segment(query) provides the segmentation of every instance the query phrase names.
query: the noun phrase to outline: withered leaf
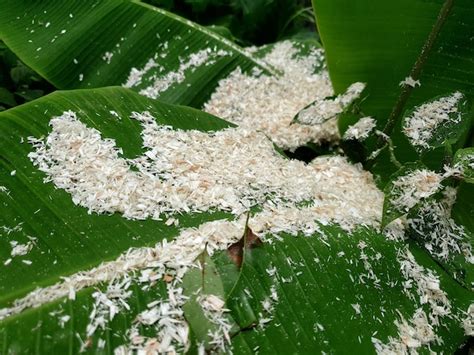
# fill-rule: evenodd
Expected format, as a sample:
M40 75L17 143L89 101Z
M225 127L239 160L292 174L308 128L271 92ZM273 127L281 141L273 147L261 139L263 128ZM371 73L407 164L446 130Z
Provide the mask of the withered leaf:
M247 225L245 231L241 239L237 242L229 246L227 250L228 254L231 259L239 268L242 266L244 250L245 249L249 250L258 247L264 243L253 232Z
M168 283L172 281L173 281L174 277L172 275L166 274L163 277L163 281L164 281Z

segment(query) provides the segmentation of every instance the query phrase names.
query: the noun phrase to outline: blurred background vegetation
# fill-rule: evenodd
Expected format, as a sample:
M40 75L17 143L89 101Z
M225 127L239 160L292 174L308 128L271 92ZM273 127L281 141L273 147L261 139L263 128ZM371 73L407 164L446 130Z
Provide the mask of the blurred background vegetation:
M272 43L289 37L307 37L314 36L315 32L314 18L310 0L143 0L148 3L180 15L205 26L212 26L227 36L231 36L238 44L246 46Z
M3 42L0 41L0 111L7 109L42 96L54 90L54 87L32 70L26 66L17 58L15 54L8 49Z
M212 30L243 46L262 45L290 38L307 39L317 39L315 23L310 0L143 0L143 2L159 7L182 16L207 27ZM55 88L40 76L25 65L0 40L0 111L7 109L37 98L52 92Z

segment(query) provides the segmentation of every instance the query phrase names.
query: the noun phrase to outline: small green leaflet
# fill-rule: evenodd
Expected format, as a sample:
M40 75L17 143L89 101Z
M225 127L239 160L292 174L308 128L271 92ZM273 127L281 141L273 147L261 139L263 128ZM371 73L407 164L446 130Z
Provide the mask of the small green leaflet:
M457 150L454 156L453 163L455 166L458 165L462 168L462 174L464 181L470 183L474 183L474 147L468 147L470 148L461 149Z

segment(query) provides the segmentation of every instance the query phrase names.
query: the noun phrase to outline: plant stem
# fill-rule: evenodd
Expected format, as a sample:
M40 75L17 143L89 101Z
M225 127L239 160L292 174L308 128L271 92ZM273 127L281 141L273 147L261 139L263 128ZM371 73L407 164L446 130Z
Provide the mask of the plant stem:
M419 55L410 72L410 77L414 80L418 80L425 64L431 51L435 41L439 34L454 4L454 0L446 0L441 8L436 21L423 46ZM404 85L397 101L390 114L387 122L383 130L384 135L390 136L411 94L413 87L409 85ZM379 148L384 144L384 140L382 136L378 139L377 147Z

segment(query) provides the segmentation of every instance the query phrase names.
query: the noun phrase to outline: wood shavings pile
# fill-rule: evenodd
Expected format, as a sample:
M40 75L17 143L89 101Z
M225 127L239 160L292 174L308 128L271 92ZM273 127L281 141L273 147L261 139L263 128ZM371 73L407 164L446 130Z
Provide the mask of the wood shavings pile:
M178 68L173 71L168 71L164 67L157 63L157 59L167 57L168 51L168 46L166 41L159 46L160 53L158 51L152 59L151 57L142 69L132 68L127 80L122 86L128 88L132 88L138 86L144 82L149 82L150 85L138 91L141 95L155 99L159 97L161 93L169 89L172 85L179 84L186 80L186 75L193 72L199 67L203 65L212 65L219 58L232 55L231 52L215 48L207 48L191 54L186 58L179 58ZM150 69L159 68L154 71L159 73L149 75Z
M403 232L401 223L406 224L423 239L425 248L433 255L445 261L452 259L454 255L462 255L468 263L474 264L474 259L471 248L467 241L468 237L462 226L457 225L451 217L451 209L455 201L457 190L450 187L444 187L440 182L449 177L462 175L462 167L457 166L453 168L445 167L445 172L441 174L425 169L418 169L398 178L393 182L392 197L389 201L400 211L407 212L418 204L418 209L416 215L405 219L404 223L400 220L392 222L393 226L385 231L388 237L398 240L403 239ZM443 197L440 201L428 198L440 191ZM393 233L397 228L400 232Z
M198 297L198 301L201 306L205 316L208 320L217 326L216 330L213 333L210 329L208 334L210 338L209 344L218 349L226 351L231 344L230 333L232 326L229 320L224 314L230 312L230 310L225 308L225 301L215 295L209 294L207 295L202 295Z
M162 279L170 270L174 270L173 282L167 283L168 299L155 301L149 304L146 310L137 315L136 321L129 331L129 344L115 349L119 355L139 350L162 353L183 351L189 347L189 327L184 318L182 307L187 300L180 285L183 276L190 267L195 267L195 260L205 249L211 255L217 250L223 250L240 239L245 226L246 218L233 221L221 220L202 224L197 228L184 229L178 237L171 242L165 240L152 248L132 248L114 261L105 263L88 271L75 274L54 285L37 289L21 299L17 299L11 308L0 309L0 320L23 311L28 308L34 308L63 297L75 298L75 293L84 288L104 283L109 283L106 292L97 291L93 294L94 304L86 331L88 338L99 328L103 330L120 310L129 309L127 302L131 280L128 275L136 271L140 275L132 279L144 287L149 287L158 280ZM229 332L228 323L214 313L211 318L220 324L222 333L212 334L216 346L228 346L222 342L227 340L221 336ZM150 338L140 335L139 327L154 327L157 336ZM218 313L224 313L223 308Z
M149 113L132 114L143 126L142 137L146 151L143 156L128 161L120 156L121 152L112 139L102 139L98 130L89 128L77 118L75 113L70 111L51 120L52 132L44 141L29 137L36 150L28 155L35 165L47 175L46 181L52 181L56 186L70 193L74 202L96 213L122 213L124 217L136 219L154 218L159 220L166 214L181 212L206 211L214 208L230 211L237 216L249 210L252 206L262 205L269 220L272 216L276 223L285 223L281 228L295 232L299 231L298 224L335 221L349 229L359 224L378 226L383 196L375 186L370 173L364 171L361 166L349 164L345 158L338 156L317 158L310 164L284 158L275 151L271 142L261 133L243 128L231 128L212 133L196 131L173 130L169 127L159 126ZM309 207L297 208L302 202L306 202ZM133 165L138 171L130 170Z
M344 94L339 95L334 98L328 98L321 100L317 100L313 103L299 112L297 118L298 122L309 125L316 125L321 124L330 119L335 118L338 114L342 113L345 108L361 94L365 87L365 84L358 82L349 86Z
M178 353L182 353L186 352L190 345L189 338L189 326L184 317L184 312L182 308L188 298L183 295L183 289L177 285L176 281L167 285L168 298L156 300L148 304L146 310L138 314L134 323L128 333L129 341L129 345L123 345L115 349L115 353L124 354L129 354L137 351L149 354ZM140 334L140 330L151 327L155 332L155 336L149 337Z
M439 202L426 202L421 205L416 217L408 219L408 223L411 228L416 231L422 236L426 236L424 239L424 246L431 254L445 261L452 259L456 255L462 255L469 264L474 264L474 257L472 253L471 247L468 242L468 237L462 226L456 224L454 220L450 217L450 212L451 205L446 205L443 201Z
M12 307L0 309L0 320L12 315L17 314L28 308L35 308L44 304L63 297L74 299L77 292L82 289L102 283L107 283L121 278L135 271L141 271L138 281L145 283L162 279L168 269L176 270L175 279L180 280L189 266L193 265L195 260L204 250L207 244L207 252L211 255L217 250L225 249L240 239L245 226L245 217L234 221L222 220L204 223L197 228L190 228L182 230L179 236L169 243L166 239L154 247L134 248L130 249L113 261L104 263L94 268L65 277L63 281L47 287L36 289L24 297L15 301Z
M358 122L353 125L349 126L345 133L343 138L346 140L357 140L361 141L367 138L372 131L376 127L376 123L374 119L370 117L362 117Z
M451 304L446 294L440 287L440 280L432 271L421 266L417 263L413 255L407 247L399 252L398 259L401 266L401 270L402 274L406 280L403 286L408 297L413 299L414 302L418 301L414 297L412 290L417 294L420 305L428 305L430 311L426 312L421 308L418 308L411 319L407 321L401 316L401 321L395 321L398 331L399 338L389 337L388 343L384 343L377 339L372 337L372 341L378 354L407 354L416 353L418 348L429 344L433 342L440 344L441 340L436 335L435 329L441 325L441 318L451 316Z
M207 209L213 207L228 209L229 205L237 216L257 202L263 204L263 210L250 219L249 226L260 235L284 232L294 234L301 232L310 235L319 230L318 221L325 224L335 221L350 229L361 223L378 225L382 202L382 194L373 184L372 177L359 166L349 164L343 157L320 157L308 165L301 162L286 160L275 152L271 143L263 134L239 128L212 133L172 130L168 127L158 126L153 118L147 113L132 115L143 124L142 138L147 152L141 157L128 161L120 157L120 151L111 139L102 139L99 132L88 127L78 120L75 112L66 112L51 121L52 133L44 140L29 138L35 149L29 156L56 186L70 192L74 201L94 212L120 212L129 218L160 218L161 212L189 211L183 205ZM22 299L16 301L13 307L0 310L0 319L15 314L27 308L39 306L54 299L67 296L74 298L77 291L83 288L118 279L134 270L140 271L139 282L148 283L161 279L169 268L176 270L175 280L169 287L174 295L182 276L207 245L208 252L226 248L240 238L245 227L244 218L234 221L221 221L205 223L198 228L185 230L171 243L164 242L155 248L132 249L115 261L107 263L89 271L73 275L61 283L34 291ZM163 349L164 343L169 351L186 348L185 326L177 327L178 318L167 326L158 329L156 338L142 338L134 329L130 330L130 345L117 351L136 349ZM216 194L206 195L209 189L220 187L231 196L238 196L236 205L231 205L233 199L209 203ZM166 315L153 308L138 318L143 324L154 325ZM103 312L92 317L88 333L104 325L107 318ZM182 301L173 303L179 318ZM180 190L193 185L193 190L179 196ZM169 191L163 192L163 184L168 183ZM203 186L192 184L196 182L208 182ZM301 208L299 202L312 202ZM295 178L301 185L295 188ZM138 171L131 171L130 166L136 167ZM263 321L272 320L269 314Z
M105 293L98 290L93 293L92 296L94 300L93 308L89 316L90 321L86 330L86 336L91 337L98 328L105 329L108 322L113 320L115 316L123 309L130 310L130 307L126 301L132 295L132 291L130 290L131 280L128 276L126 276L119 281L113 280L107 287Z
M372 341L374 345L376 352L381 355L396 354L404 354L402 355L416 354L418 348L428 345L434 341L439 340L435 334L426 314L420 307L415 313L411 319L407 320L402 317L400 321L395 321L395 325L398 327L399 338L389 337L388 343L384 343L372 336Z
M440 280L432 271L423 267L417 263L412 253L406 248L398 254L398 260L400 263L402 273L406 280L407 280L404 285L406 292L409 297L413 297L410 292L410 290L413 286L419 298L420 303L429 305L430 309L429 316L430 322L435 325L439 325L439 318L449 315L451 311L451 305L446 293L440 288Z
M326 97L333 95L333 90L328 76L328 72L324 69L317 73L316 72L323 64L323 49L314 50L303 58L297 56L298 51L290 41L283 41L276 44L271 52L266 55L263 60L281 72L282 76L270 76L255 72L251 74L244 73L238 68L226 78L220 81L216 90L203 108L205 111L234 123L242 127L264 132L276 145L284 149L293 150L310 142L320 143L326 141L332 142L338 139L339 135L335 118L318 125L310 126L292 122L294 117L303 109L316 100L324 101Z
M427 169L419 169L402 176L393 181L392 196L390 201L398 210L407 212L423 199L433 195L435 193L441 188L441 181L443 180L443 176Z
M449 96L443 97L435 101L424 104L420 106L408 117L404 121L403 131L413 146L417 147L426 148L430 147L429 143L433 136L434 131L441 125L445 124L446 122L455 123L460 122L460 114L458 114L458 104L463 98L463 94L459 92L456 92Z
M86 334L89 338L99 329L104 329L118 312L130 309L126 301L131 295L129 273L136 272L133 280L145 289L170 274L174 275L167 285L168 298L153 301L139 314L128 332L128 343L116 349L115 354L128 354L135 351L147 353L172 353L185 351L190 347L189 330L182 308L186 301L181 284L182 278L205 248L211 256L216 250L223 250L240 239L245 228L244 214L257 205L262 209L250 217L247 224L257 236L270 243L280 233L312 235L321 231L320 224L338 223L348 232L361 225L378 227L382 211L383 194L375 187L371 174L340 156L318 157L309 164L285 159L274 150L273 143L290 150L310 142L334 141L339 138L335 118L363 89L363 84L356 83L334 100L325 99L333 93L326 71L315 73L322 60L322 51L318 50L303 59L295 58L296 50L289 41L276 45L264 59L283 73L281 77L272 77L256 72L245 74L238 69L221 82L204 109L240 126L216 132L184 131L158 125L149 112L135 113L131 117L141 122L144 154L134 159L125 159L113 139L103 139L100 133L81 122L75 112L69 111L51 120L52 131L46 139L28 138L34 149L28 157L46 176L46 181L70 193L75 203L88 209L89 213L121 213L125 218L167 220L166 225L177 223L173 216L178 213L203 212L216 209L231 212L235 219L207 222L196 228L183 229L178 237L170 242L165 240L154 247L131 249L114 261L104 263L93 269L75 274L54 285L35 290L8 308L0 309L0 320L62 297L74 299L77 291L101 283L108 283L107 290L93 293L94 304ZM377 352L407 353L439 340L434 332L442 317L450 316L451 305L435 274L417 264L412 254L406 249L398 255L408 297L416 293L421 304L429 307L428 311L418 308L411 319L396 321L400 337L385 342L372 338ZM160 66L152 57L141 70L134 68L124 86L135 87L149 79L151 85L139 92L154 99L172 85L182 83L190 71L230 53L206 49L181 60L177 71L147 78L149 71ZM392 203L406 211L439 190L443 179L456 173L437 174L426 170L418 170L393 182L398 193ZM213 295L204 295L199 302L208 319L219 326L215 334L210 334L211 344L221 351L229 351L231 327L225 317L224 301ZM345 139L365 139L376 125L372 118L366 116L347 130ZM279 298L273 285L271 295L261 302L263 310L259 315L259 325L263 326L273 319L272 313ZM369 279L377 288L381 282L374 272L364 244L359 244L362 262L367 273L358 280L364 284ZM439 232L444 235L433 242L433 248L441 249L443 257L453 244L445 238L446 226L453 229L450 223L443 220ZM400 239L405 223L393 223L394 238ZM151 337L142 335L140 330L152 327L156 333ZM291 123L299 111L301 120L314 126ZM466 332L472 331L472 321L464 320ZM359 303L351 305L358 316L362 312ZM410 134L419 122L412 118ZM417 220L409 220L410 227L416 228ZM432 136L418 132L426 141ZM465 252L453 237L459 250Z
M406 239L407 238L405 234L407 223L406 216L401 217L394 220L384 227L383 231L382 231L385 237L390 240L397 241L402 241Z

